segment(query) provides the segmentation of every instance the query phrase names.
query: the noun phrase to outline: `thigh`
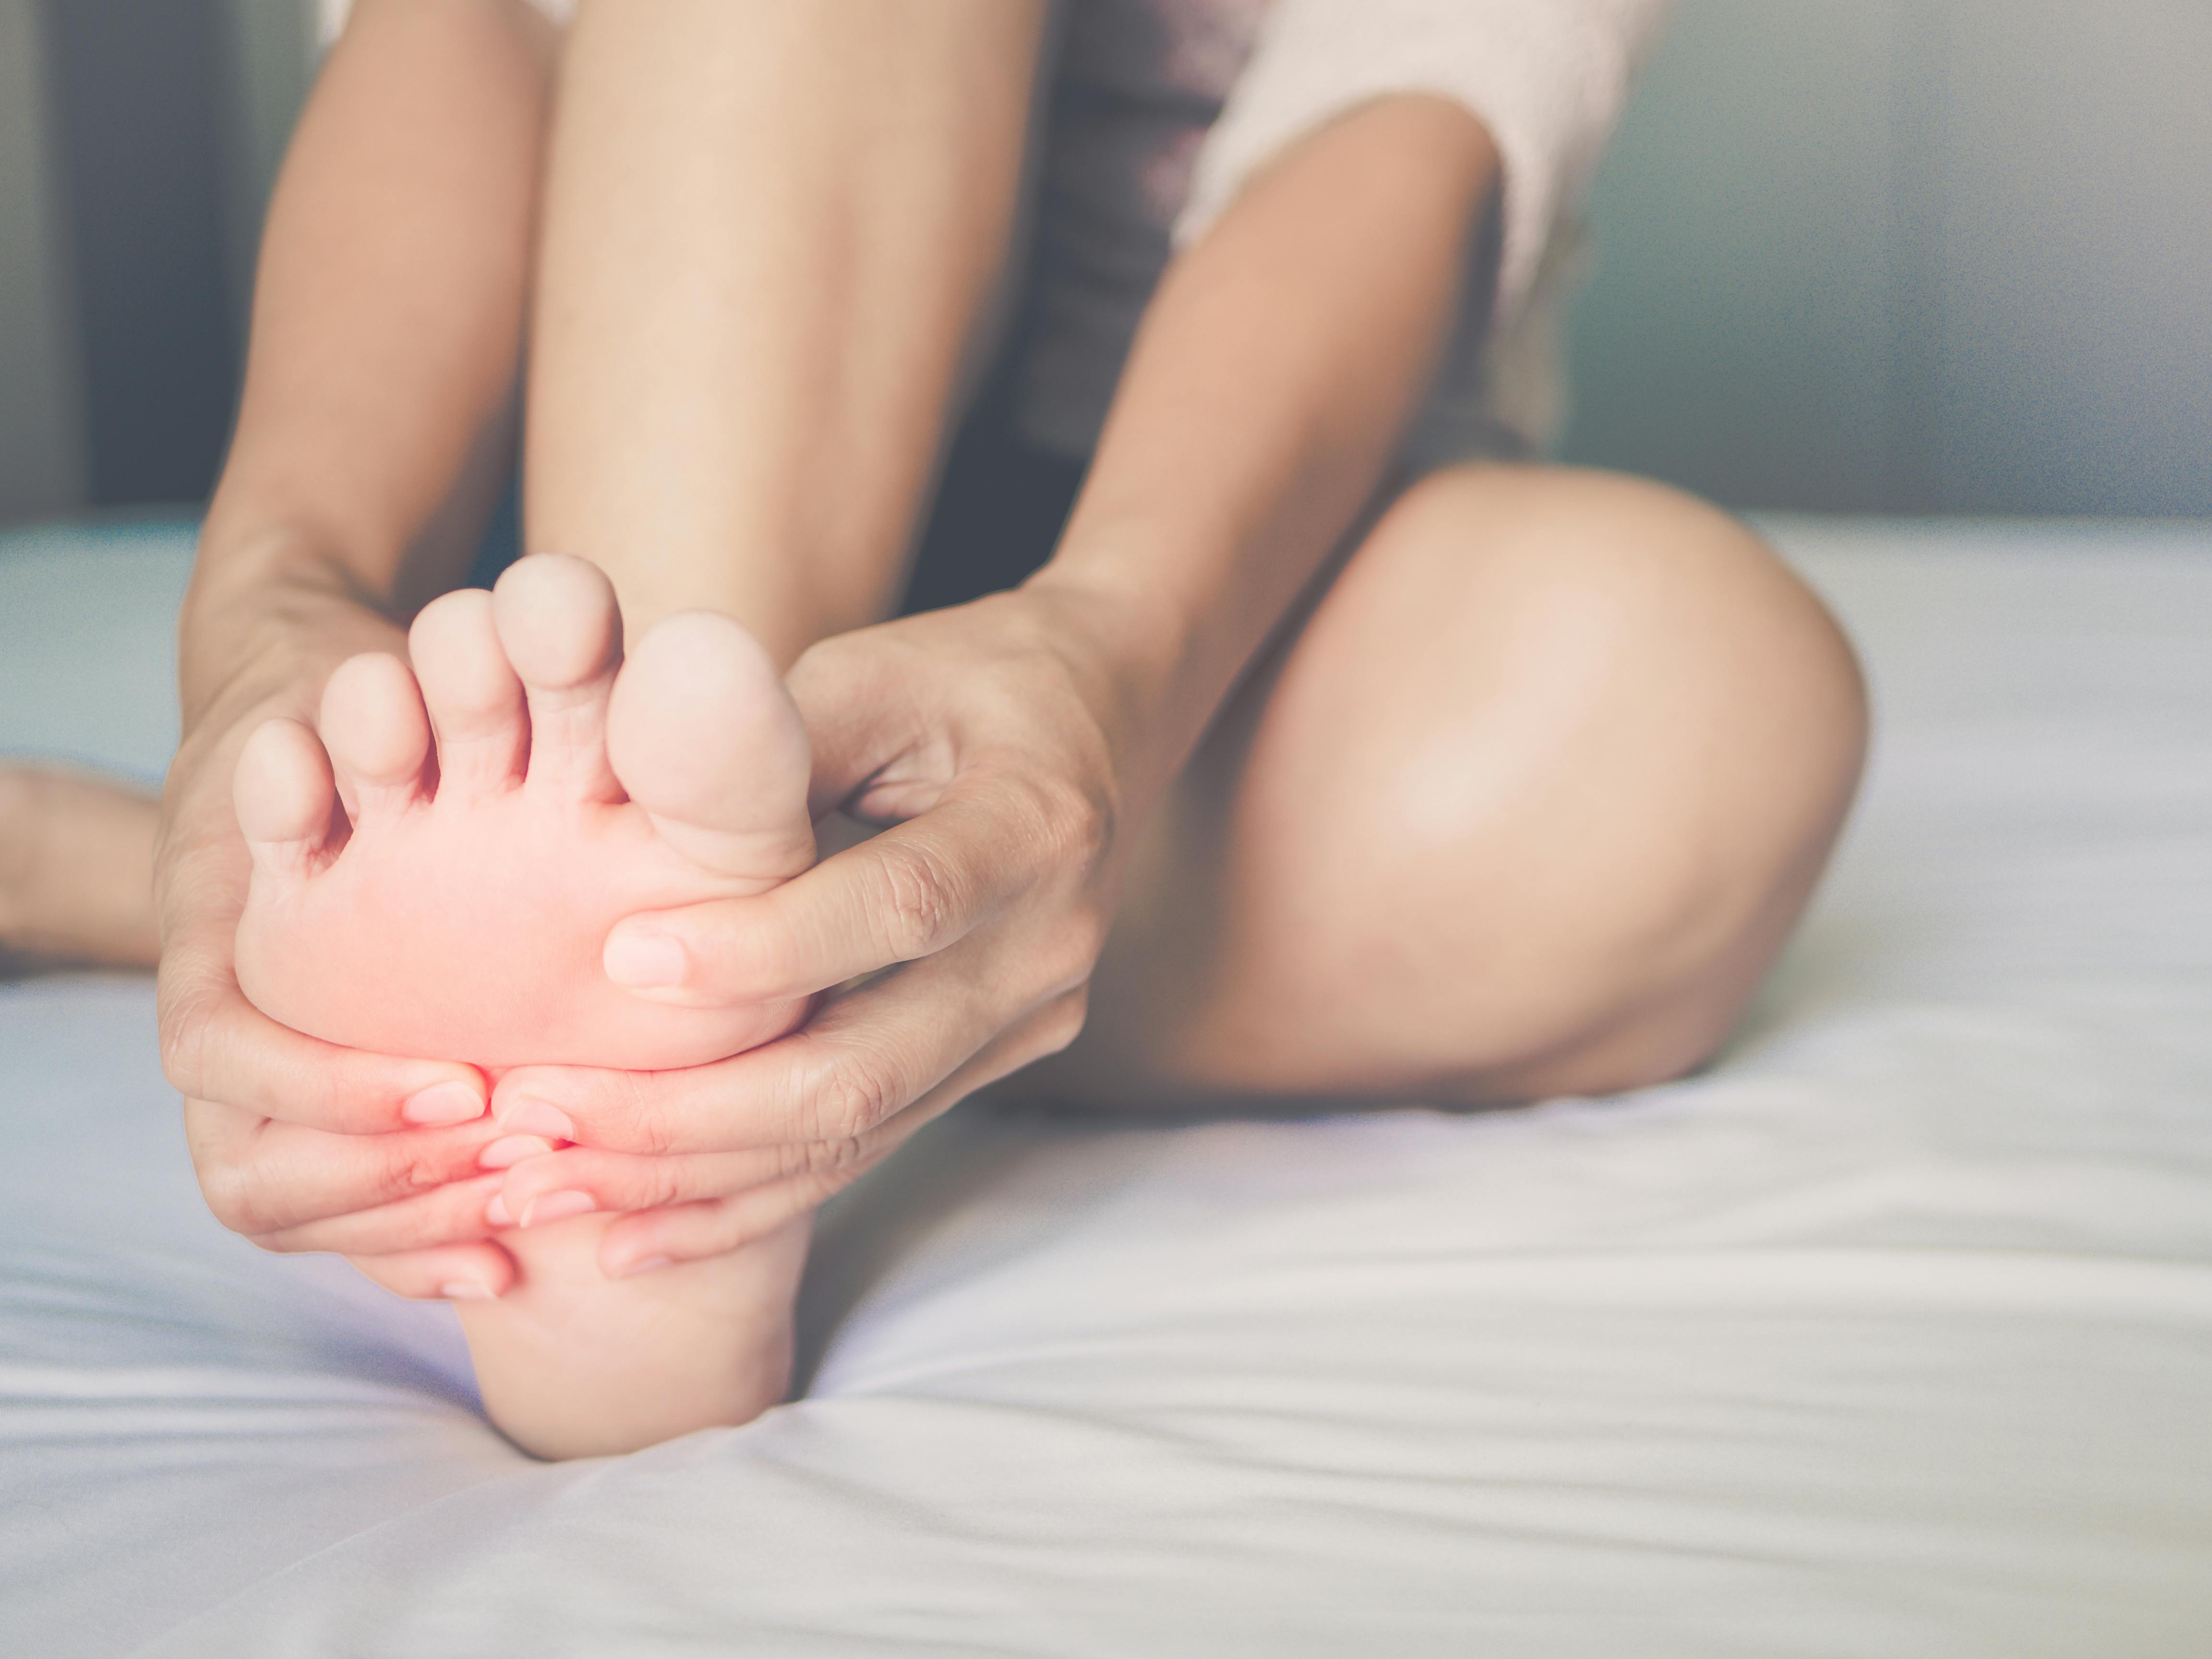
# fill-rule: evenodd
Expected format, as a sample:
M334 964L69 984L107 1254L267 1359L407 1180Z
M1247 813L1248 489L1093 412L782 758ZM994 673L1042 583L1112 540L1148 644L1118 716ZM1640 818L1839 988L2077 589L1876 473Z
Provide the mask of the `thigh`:
M1740 521L1662 485L1543 466L1480 465L1429 475L1382 514L1321 599L1237 694L1136 854L1124 908L1093 983L1090 1025L1047 1081L1055 1091L1128 1102L1346 1094L1476 1101L1624 1087L1680 1073L1711 1054L1737 1018L1797 918L1831 848L1859 775L1865 732L1864 693L1849 646L1819 602Z

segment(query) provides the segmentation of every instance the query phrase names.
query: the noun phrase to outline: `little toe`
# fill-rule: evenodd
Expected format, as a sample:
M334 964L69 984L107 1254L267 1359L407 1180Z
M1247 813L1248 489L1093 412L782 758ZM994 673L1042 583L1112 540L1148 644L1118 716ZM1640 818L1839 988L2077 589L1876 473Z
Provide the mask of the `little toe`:
M797 874L813 861L815 846L807 808L810 748L799 714L767 653L743 626L720 614L696 611L666 617L646 634L616 682L608 717L608 750L615 769L629 797L647 810L665 840L705 868L769 885Z
M493 615L500 641L526 691L530 726L527 782L532 787L583 800L619 800L622 793L605 750L607 700L620 657L620 616L611 586L603 573L585 560L558 555L534 555L518 562L501 575L493 594Z
M335 793L331 766L320 740L307 725L289 719L271 719L253 731L241 750L234 780L234 799L239 822L259 874L304 871L329 843Z
M322 739L334 769L338 793L356 824L401 810L421 799L430 746L429 726L414 675L395 655L369 653L347 659L333 673L325 690L319 721Z
M410 633L410 653L437 743L439 797L466 802L504 793L521 782L530 736L523 688L501 644L489 591L459 589L435 599L418 614Z

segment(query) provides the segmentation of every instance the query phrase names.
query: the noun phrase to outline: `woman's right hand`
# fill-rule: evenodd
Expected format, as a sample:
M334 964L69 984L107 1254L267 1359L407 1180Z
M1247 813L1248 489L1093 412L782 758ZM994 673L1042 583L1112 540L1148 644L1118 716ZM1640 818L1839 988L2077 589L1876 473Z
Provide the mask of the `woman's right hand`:
M185 1134L204 1197L220 1221L269 1250L343 1253L371 1279L404 1297L497 1297L514 1281L514 1261L495 1243L483 1212L503 1177L480 1170L477 1155L501 1132L486 1113L487 1079L468 1066L379 1055L310 1039L262 1015L241 994L234 969L234 936L246 894L251 861L232 807L233 775L244 740L264 720L282 714L313 722L323 684L337 662L365 650L404 651L403 633L331 580L297 574L273 577L264 565L250 584L196 577L185 629L211 622L228 647L216 684L186 686L186 734L168 774L155 878L163 944L158 984L161 1052L166 1075L184 1097Z

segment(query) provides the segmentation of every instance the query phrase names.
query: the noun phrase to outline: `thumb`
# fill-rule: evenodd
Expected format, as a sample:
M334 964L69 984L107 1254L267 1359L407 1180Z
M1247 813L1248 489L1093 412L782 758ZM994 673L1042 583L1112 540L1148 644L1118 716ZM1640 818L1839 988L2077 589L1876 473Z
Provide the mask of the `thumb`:
M787 685L804 721L812 755L807 810L816 822L889 774L904 771L922 750L927 724L913 647L884 638L884 628L872 628L818 642L801 655L787 677ZM933 796L943 786L942 768L914 769L917 783L927 769Z

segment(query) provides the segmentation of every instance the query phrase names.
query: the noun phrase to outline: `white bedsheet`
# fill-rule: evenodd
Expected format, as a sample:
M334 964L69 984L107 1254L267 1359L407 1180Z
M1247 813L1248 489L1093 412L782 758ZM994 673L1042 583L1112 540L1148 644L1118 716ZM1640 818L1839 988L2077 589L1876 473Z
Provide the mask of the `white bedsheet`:
M154 1054L149 988L134 980L46 980L0 992L0 1652L28 1656L860 1655L2183 1656L2212 1652L2212 535L2206 531L1793 524L1776 532L1838 605L1871 664L1882 723L1869 792L1814 917L1724 1061L1696 1080L1626 1097L1469 1116L1409 1109L1305 1121L1122 1122L957 1114L832 1212L808 1285L812 1391L757 1422L616 1461L533 1465L484 1427L449 1314L386 1299L333 1262L264 1258L203 1213ZM178 538L145 532L87 567L49 539L0 543L0 741L159 763L173 709L52 690L63 676L138 675L177 592Z

